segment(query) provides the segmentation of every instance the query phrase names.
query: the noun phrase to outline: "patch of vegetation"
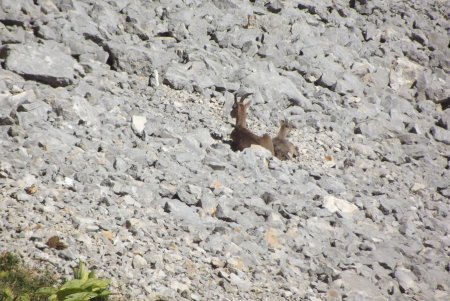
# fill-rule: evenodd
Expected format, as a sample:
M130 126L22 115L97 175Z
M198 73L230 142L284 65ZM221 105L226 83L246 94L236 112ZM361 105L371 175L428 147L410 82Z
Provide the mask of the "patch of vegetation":
M110 280L96 278L94 272L90 272L85 266L84 262L80 260L78 266L73 269L74 276L73 280L66 281L63 285L58 288L50 287L45 287L38 290L37 293L43 296L47 296L49 301L102 301L106 300L111 293L108 288Z
M11 253L0 253L0 301L105 301L112 293L108 290L109 280L96 278L95 274L87 269L84 263L80 261L77 267L73 268L74 279L66 281L58 287L54 287L56 280L48 271L39 271L26 267L20 259L15 255Z
M19 257L11 253L0 253L0 301L26 301L30 300L37 301L44 301L48 299L35 293L39 288L47 286L52 286L56 281L48 271L39 271L25 267Z

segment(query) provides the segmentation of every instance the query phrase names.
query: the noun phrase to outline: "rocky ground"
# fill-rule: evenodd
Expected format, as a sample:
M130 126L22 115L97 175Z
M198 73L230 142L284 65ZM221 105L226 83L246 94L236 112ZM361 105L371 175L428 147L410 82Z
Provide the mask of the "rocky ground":
M1 0L0 13L0 251L16 251L31 265L47 266L66 277L80 257L102 277L111 277L113 290L121 293L129 300L440 300L450 300L450 96L449 1L440 0L367 1L315 0L284 1L116 0ZM287 118L297 126L290 139L300 148L300 158L282 162L258 147L235 153L229 147L229 137L233 122L229 115L235 91L254 91L248 122L253 132L276 134L280 119ZM61 238L60 244L48 243L52 235Z

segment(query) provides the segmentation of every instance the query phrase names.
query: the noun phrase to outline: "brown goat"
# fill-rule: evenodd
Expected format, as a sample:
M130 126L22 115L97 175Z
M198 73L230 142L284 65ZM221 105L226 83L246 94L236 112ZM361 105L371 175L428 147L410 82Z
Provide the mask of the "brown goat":
M279 131L277 135L273 140L273 144L274 148L275 156L281 160L285 160L290 159L293 157L298 157L299 153L297 147L289 141L288 141L287 137L293 128L291 124L286 120L282 120L280 123L280 127Z
M244 100L253 93L247 93L241 97L241 101L238 101L238 97L235 93L235 99L230 115L231 117L236 119L235 126L230 136L232 140L232 149L235 151L239 150L241 151L246 148L250 147L253 144L259 145L269 150L274 155L274 149L272 139L268 134L264 134L263 136L259 136L251 132L247 127L247 110L252 102L250 101L244 104Z

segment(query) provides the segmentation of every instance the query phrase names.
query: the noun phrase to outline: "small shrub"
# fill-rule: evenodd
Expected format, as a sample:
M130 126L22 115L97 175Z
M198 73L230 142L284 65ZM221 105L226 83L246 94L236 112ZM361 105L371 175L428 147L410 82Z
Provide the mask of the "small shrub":
M50 287L46 287L42 288L37 291L39 295L48 297L48 301L87 301L91 300L100 301L107 300L107 297L112 293L107 289L109 285L110 280L100 279L96 278L94 272L90 272L85 266L84 262L80 260L79 265L73 269L74 276L73 280L66 281L63 285L58 288Z
M39 272L33 269L27 268L17 256L11 253L0 253L0 301L44 301L48 299L38 296L34 293L41 287L54 285L55 279L51 277L49 272L43 271Z

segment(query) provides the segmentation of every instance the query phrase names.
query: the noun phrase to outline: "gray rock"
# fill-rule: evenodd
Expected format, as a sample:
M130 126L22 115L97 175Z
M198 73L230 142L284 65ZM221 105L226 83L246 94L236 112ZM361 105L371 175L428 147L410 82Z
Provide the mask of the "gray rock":
M72 219L72 221L75 227L78 228L85 228L88 226L95 226L96 222L94 219L80 216L73 216Z
M406 58L400 58L396 60L396 65L395 69L390 72L390 79L389 83L390 87L395 90L399 90L403 88L410 88L417 79L419 74L423 69L421 66L416 63L412 62Z
M171 199L166 201L164 207L165 211L170 213L174 216L189 223L196 224L200 223L199 222L199 217L197 212L191 207L190 207L183 203L175 199Z
M178 64L179 65L173 65L168 68L165 74L165 77L163 83L164 83L177 90L184 89L191 91L193 90L192 85L186 71L182 66Z
M66 86L74 83L75 77L83 70L72 57L62 50L59 45L56 45L50 42L46 42L42 44L30 43L21 46L15 45L10 45L5 49L3 49L5 60L4 64L6 69L15 72L28 80L34 80L49 85L53 87Z
M325 190L329 193L339 194L345 192L346 188L344 184L339 180L333 177L330 177L326 176L321 178L318 182L318 186Z
M441 116L439 120L439 121L443 128L450 130L450 110L446 109L448 110L443 111Z
M26 101L18 106L16 114L20 125L25 126L29 126L35 123L47 120L47 114L52 111L51 106L46 103L42 101L38 101L30 102Z
M240 217L240 213L237 212L232 209L235 204L231 199L223 198L219 201L218 207L217 205L215 216L219 219L228 222L237 222L238 218Z
M347 271L339 274L339 278L345 290L352 293L347 297L351 300L358 300L358 298L368 298L373 299L383 297L379 289L364 277L360 276L353 272Z
M229 276L229 279L230 283L236 286L241 290L239 291L249 291L252 285L250 281L245 279L243 279L237 275L233 273L232 272Z
M433 126L430 131L436 141L442 142L448 145L450 145L450 131L436 126Z
M98 277L111 279L111 291L122 291L129 300L169 299L178 300L316 300L321 297L333 300L448 299L448 268L443 250L450 245L448 215L448 159L450 155L445 137L449 127L448 23L446 5L415 1L412 6L402 1L388 5L382 1L220 1L174 0L160 2L119 0L90 2L74 0L3 0L0 9L0 122L9 126L0 127L0 212L1 252L13 250L31 265L41 260L52 264L60 276L71 275L70 262L82 257L96 263ZM234 94L243 89L255 92L246 118L249 129L257 134L268 133L273 137L277 133L279 119L286 116L298 126L288 138L299 147L299 159L280 161L258 146L235 153L227 144L234 120L229 116ZM56 52L68 59L45 74L55 82L54 87L31 80L17 70L31 66L43 68L46 55L52 59ZM57 234L67 239L68 252L48 249L43 242L52 226L59 225ZM6 70L13 49L17 53L39 53L39 62L29 56L17 62L16 70ZM146 117L147 123L139 125L133 116ZM60 67L66 73L47 75ZM36 183L37 191L24 188Z
M155 70L162 65L169 63L171 59L176 59L171 53L163 53L162 50L155 48L154 49L148 48L143 45L136 44L134 41L111 41L106 44L106 50L110 55L109 59L111 63L112 69L125 71L130 74L134 74L146 76L152 75L154 70Z
M117 158L116 158L113 164L114 169L118 171L124 172L129 166L125 160L119 157Z
M164 79L163 83L164 83L175 89L185 89L189 91L195 90L200 93L203 89L208 88L215 86L216 78L216 74L212 71L208 69L206 64L202 62L195 61L184 65L182 64L172 64L167 70Z
M188 206L192 206L197 204L199 201L200 193L193 193L191 188L189 188L193 185L189 185L187 188L187 189L182 187L178 188L177 191L176 196L178 196L179 200L188 205Z
M395 269L395 276L401 288L405 291L410 292L408 291L414 292L418 292L419 288L416 282L416 278L414 274L409 270L404 267L400 266Z
M418 74L417 79L416 87L421 96L425 96L426 98L431 100L436 103L441 103L450 97L450 90L445 84L448 80L448 75L439 71L433 73L427 70Z
M89 7L88 13L90 17L95 24L98 24L99 30L101 32L102 36L107 37L114 34L119 33L120 26L119 25L124 17L120 14L117 14L113 8L109 3L97 3Z
M138 269L147 267L148 264L146 260L140 255L136 255L133 257L132 264L133 268Z
M350 94L356 96L361 96L363 91L363 87L361 82L359 78L351 73L345 72L338 80L336 84L335 91L340 94L343 95Z
M369 121L364 121L357 125L354 130L355 134L362 134L367 137L369 138L382 137L386 134L387 130L385 123L380 122L376 120L367 120Z

